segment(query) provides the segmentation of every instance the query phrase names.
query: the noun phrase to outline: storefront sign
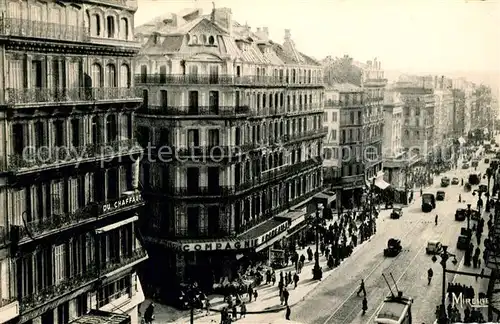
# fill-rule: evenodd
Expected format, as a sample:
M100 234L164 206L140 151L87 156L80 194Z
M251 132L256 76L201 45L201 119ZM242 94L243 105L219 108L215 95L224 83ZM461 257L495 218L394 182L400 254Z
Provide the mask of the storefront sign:
M243 241L232 241L216 242L196 243L182 244L182 251L186 252L199 251L217 251L224 250L222 251L233 250L237 250L248 249L252 248L256 246L256 240L245 240Z
M259 245L263 244L275 237L281 233L287 230L290 224L288 223L290 222L284 222L270 231L260 237L260 243Z
M113 210L132 205L138 203L142 202L142 198L140 194L134 194L136 195L129 196L118 200L112 203L102 205L102 213L105 213L113 211Z

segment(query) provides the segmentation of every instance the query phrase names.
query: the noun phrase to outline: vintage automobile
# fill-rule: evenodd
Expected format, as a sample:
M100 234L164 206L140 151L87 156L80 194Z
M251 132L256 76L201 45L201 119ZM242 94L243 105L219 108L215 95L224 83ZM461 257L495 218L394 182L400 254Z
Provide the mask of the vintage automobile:
M468 183L472 185L476 185L480 184L480 181L479 174L475 173L473 173L469 175L469 178Z
M457 244L457 249L460 250L465 250L468 248L470 241L469 237L465 235L461 235L458 237Z
M472 189L472 187L470 183L465 183L464 187L464 191L466 192L470 192Z
M436 240L432 240L428 241L426 249L426 254L437 254L441 252L442 246L441 242L440 242Z
M436 206L435 198L434 194L430 193L424 193L422 196L422 203L421 207L423 212L427 213L432 211Z
M484 192L482 193L488 192L488 186L484 184L480 184L482 185L479 185L478 190L480 192Z
M393 219L400 219L398 218L402 217L403 213L402 208L399 208L397 207L393 209L390 215L390 218Z
M443 191L437 191L436 196L436 200L439 201L444 201L445 199L445 195L447 194Z
M447 177L443 177L441 180L441 187L448 187L450 184L450 179Z
M454 177L451 182L452 185L458 185L460 183L459 178L455 177Z
M388 240L387 247L388 248L384 249L384 256L387 257L394 257L398 255L402 250L401 241L398 239L392 238Z
M463 163L462 165L462 169L468 169L470 167L468 163Z
M458 221L463 221L467 218L466 217L467 210L462 208L458 208L456 211L455 216L455 220Z
M471 166L475 168L476 167L478 167L479 163L477 160L473 160L471 163Z

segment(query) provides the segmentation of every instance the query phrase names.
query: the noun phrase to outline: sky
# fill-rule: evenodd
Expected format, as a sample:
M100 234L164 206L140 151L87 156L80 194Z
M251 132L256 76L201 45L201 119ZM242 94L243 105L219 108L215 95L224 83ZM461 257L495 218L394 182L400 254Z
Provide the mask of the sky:
M500 82L500 1L496 0L335 0L214 0L215 7L228 7L232 9L234 19L243 24L247 23L254 30L258 27L268 27L272 40L282 43L285 29L290 29L293 40L300 51L317 59L322 59L329 55L334 57L347 54L362 62L376 58L381 61L383 69L407 72L438 73L449 71L460 72L485 72ZM184 8L202 7L205 13L209 13L213 5L211 0L138 0L139 8L135 16L135 25L138 26L157 16L171 12L178 12Z

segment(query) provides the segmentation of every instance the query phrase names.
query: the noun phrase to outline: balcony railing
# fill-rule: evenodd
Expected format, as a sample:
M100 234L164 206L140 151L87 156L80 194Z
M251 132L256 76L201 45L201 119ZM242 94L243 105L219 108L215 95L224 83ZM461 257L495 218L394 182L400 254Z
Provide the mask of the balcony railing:
M107 213L133 206L138 207L144 203L140 194L138 192L136 195L124 197L100 203L93 203L79 209L71 213L67 213L55 214L48 218L38 219L26 222L21 228L20 235L20 240L27 237L36 238L44 234L47 234L51 232L58 232L77 225L81 223L102 217Z
M194 107L186 106L165 107L161 106L151 106L147 107L142 107L136 111L138 113L150 115L171 116L227 116L242 115L249 114L250 110L248 106L198 106Z
M51 39L78 42L87 42L89 39L88 29L83 26L73 26L62 24L16 18L0 18L0 34L6 36L11 36L35 38Z
M79 88L63 88L59 89L45 88L17 89L11 88L7 88L7 103L12 105L21 104L50 103L55 103L95 101L134 99L140 100L141 96L137 95L135 88L87 88L81 87Z
M137 249L127 256L122 256L118 262L108 262L100 268L95 264L88 265L87 270L80 274L63 280L61 282L42 289L36 293L26 296L21 299L21 309L24 313L36 307L44 304L58 297L59 296L77 289L82 286L89 284L104 275L143 258L147 256L146 251L142 248Z
M141 247L134 250L128 255L123 255L111 260L105 262L101 267L100 271L100 275L104 275L111 272L121 268L125 266L143 258L147 257L146 250Z
M307 138L313 136L325 136L328 132L328 126L324 126L318 129L310 130L303 132L297 132L287 135L283 135L283 140L284 142L288 142Z
M8 171L20 171L24 169L36 169L44 167L59 166L65 164L80 163L90 159L103 158L125 153L130 153L134 149L140 153L142 149L135 140L127 139L128 140L115 141L107 143L97 144L89 144L77 147L58 147L47 149L41 149L25 152L23 155L15 154L9 156Z
M276 208L267 212L260 218L255 218L250 221L246 222L244 225L240 226L239 232L241 233L246 231L259 224L266 220L276 216L281 213L299 204L312 197L319 192L324 189L321 187L313 190L305 194L285 202Z
M77 289L98 279L98 267L94 264L88 265L86 270L80 274L64 280L57 284L46 287L33 294L25 296L21 300L21 311L24 313L36 307L44 304L62 295L67 292Z
M162 74L139 74L135 75L135 84L180 85L195 85L199 84L214 85L261 85L284 86L316 86L323 85L321 78L307 78L303 80L298 79L294 80L290 78L270 76L257 76L253 75L247 76L222 75L212 74L184 75Z

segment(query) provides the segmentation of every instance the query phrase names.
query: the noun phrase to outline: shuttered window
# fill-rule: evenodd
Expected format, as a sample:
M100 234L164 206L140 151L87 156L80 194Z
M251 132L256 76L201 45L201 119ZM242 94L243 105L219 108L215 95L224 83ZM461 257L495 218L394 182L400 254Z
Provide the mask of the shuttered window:
M53 263L54 275L54 284L58 284L66 278L66 251L65 246L66 245L63 244L56 246L54 248L54 259Z

